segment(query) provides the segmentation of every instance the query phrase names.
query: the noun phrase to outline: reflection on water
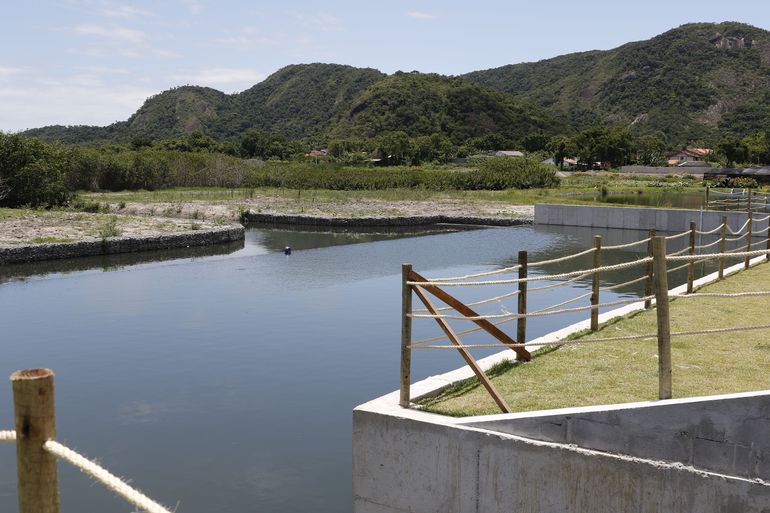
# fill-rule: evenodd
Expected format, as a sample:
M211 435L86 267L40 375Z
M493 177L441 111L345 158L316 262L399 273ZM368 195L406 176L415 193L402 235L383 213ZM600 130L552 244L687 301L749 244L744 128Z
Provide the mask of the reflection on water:
M244 248L209 256L181 254L181 261L112 263L98 271L78 271L89 264L51 263L52 276L0 284L0 320L2 324L0 377L22 368L51 367L57 372L58 433L62 441L97 458L119 475L128 476L148 494L184 513L240 511L344 513L351 511L351 411L354 406L397 388L400 338L400 264L407 261L429 278L485 271L511 264L518 250L528 249L532 261L573 253L590 246L594 230L570 227L525 227L466 230L444 227L426 231L406 230L371 232L274 228L250 228ZM62 512L127 511L126 505L64 464L61 468ZM462 366L460 356L448 351L426 351L413 354L414 380ZM16 510L13 447L0 446L0 511ZM530 309L541 308L587 292L591 283L587 279L529 296ZM532 338L587 317L585 312L553 317L533 318L527 325ZM10 385L0 386L0 429L12 426ZM471 301L511 290L498 285L489 289L453 290L461 299ZM590 257L531 271L532 275L591 267ZM606 244L626 242L647 236L644 232L602 231ZM435 321L414 321L414 339L439 335ZM482 315L516 310L514 298L477 308ZM641 273L641 269L601 275L603 284L620 283ZM606 254L606 264L643 255L645 248ZM639 294L633 290L603 293L602 301ZM280 251L286 244L296 249L289 258ZM29 265L26 276L48 271ZM469 343L488 341L478 334L466 338ZM20 265L13 276L26 275Z

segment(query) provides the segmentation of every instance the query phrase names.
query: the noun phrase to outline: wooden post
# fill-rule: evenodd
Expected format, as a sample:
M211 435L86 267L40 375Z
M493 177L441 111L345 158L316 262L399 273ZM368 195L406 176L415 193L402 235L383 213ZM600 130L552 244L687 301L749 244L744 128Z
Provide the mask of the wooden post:
M518 314L522 315L527 313L527 281L519 281L518 286L519 293L518 295L517 310ZM528 270L527 267L528 259L528 255L527 251L519 251L518 256L519 269L518 274L519 279L526 279ZM516 342L520 344L526 343L526 317L521 317L517 319L517 331Z
M690 222L689 249L688 254L691 256L695 254L696 226L696 222ZM688 294L693 292L694 272L694 261L691 260L688 265L687 289L686 291Z
M710 200L709 195L710 197L710 189L708 185L707 184L705 191L705 205L706 209L708 209Z
M658 361L659 383L659 399L670 399L672 395L672 379L670 333L670 323L666 257L666 242L664 237L655 237L654 244L654 256L655 290L658 333Z
M19 513L59 513L60 507L56 457L43 449L43 443L56 437L53 372L48 369L34 369L14 372L11 376L14 402L17 456L17 466Z
M412 268L412 264L402 264L402 318L401 341L401 364L400 387L400 397L399 404L401 407L408 408L410 404L411 362L411 343L412 319L410 316L412 309L412 287L407 284Z
M750 209L748 212L747 234L747 238L746 251L749 252L751 251L752 242L753 226L753 217L752 212ZM750 265L750 256L744 256L744 268L748 269ZM751 192L751 189L748 190Z
M768 227L765 232L766 234L767 239L766 248L767 253L766 254L766 260L770 260L770 219L768 219Z
M752 204L753 190L752 189L748 189L748 210L750 213L752 208Z
M592 285L591 305L599 305L600 279L599 272L593 272ZM593 261L594 269L601 267L601 245L602 237L597 235L594 239L595 248ZM591 310L590 323L590 327L592 331L598 331L599 325L598 321L599 311L598 307Z
M649 261L646 267L647 277L645 283L644 296L648 297L652 295L654 290L653 271L653 262ZM656 234L656 229L649 229L649 240L647 246L647 257L653 257L653 240ZM647 299L645 302L645 309L651 308L652 299Z
M720 234L719 252L724 255L726 248L727 222L727 216L722 216L722 224ZM719 264L718 277L720 280L724 278L724 270L725 260L723 256L720 256L719 260Z

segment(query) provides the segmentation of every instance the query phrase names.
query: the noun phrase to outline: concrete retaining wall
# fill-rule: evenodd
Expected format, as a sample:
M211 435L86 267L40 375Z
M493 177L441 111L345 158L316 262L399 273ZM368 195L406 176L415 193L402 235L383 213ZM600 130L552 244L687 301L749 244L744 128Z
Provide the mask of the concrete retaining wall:
M709 166L694 166L672 167L664 167L644 166L630 165L621 167L621 173L632 174L648 174L664 176L670 174L674 174L681 175L686 174L703 178L704 173L716 171L716 169Z
M223 227L192 232L144 237L117 237L99 241L87 241L68 243L41 244L13 247L0 248L0 265L14 263L21 263L57 259L157 250L209 245L243 240L245 236L245 229L241 226L230 225Z
M749 513L766 512L770 506L770 485L684 466L584 449L569 445L543 442L458 424L447 426L439 416L422 413L422 418L399 414L383 415L377 405L365 405L354 411L353 455L354 513L390 513L403 512L426 513L557 513L636 512Z
M470 426L546 441L578 445L585 448L669 462L679 462L716 472L748 478L770 479L770 395L763 392L704 399L688 399L671 403L665 402L569 409L557 412L538 412L470 422Z
M242 216L245 222L280 224L353 227L358 226L364 227L373 226L408 226L429 225L442 223L476 225L501 226L512 226L532 224L532 218L505 218L436 215L432 216L368 217L357 217L351 218L296 215L270 214L256 213L250 211Z
M702 211L697 210L599 206L579 205L535 204L535 224L624 229L653 229L666 232L681 232L689 229L689 222L695 222L700 230L710 230L720 225L723 215L727 217L729 226L735 231L747 221L747 212ZM768 220L754 224L754 231L761 231L768 226ZM767 214L755 214L757 218L767 217Z

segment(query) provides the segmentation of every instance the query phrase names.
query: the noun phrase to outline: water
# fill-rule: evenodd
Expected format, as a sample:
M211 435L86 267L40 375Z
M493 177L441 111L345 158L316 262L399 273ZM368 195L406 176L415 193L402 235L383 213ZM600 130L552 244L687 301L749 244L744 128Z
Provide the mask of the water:
M589 246L595 230L563 227L527 227L460 230L453 226L426 230L368 232L258 228L248 230L245 245L4 267L0 270L1 376L26 367L50 367L56 371L58 433L60 441L97 459L119 475L126 476L150 496L185 513L240 511L344 513L351 511L351 411L354 406L398 388L400 331L400 263L409 262L428 277L459 275L509 265L520 249L529 249L531 261L574 253ZM62 512L131 511L130 507L63 463L61 469ZM460 356L450 351L414 352L414 380L462 366ZM0 511L16 511L14 448L0 445ZM529 297L531 311L589 291L589 279ZM530 319L528 329L530 339L587 317L586 313ZM10 383L0 386L0 429L12 427ZM643 231L603 231L605 246L645 238ZM612 285L644 274L641 267L624 272L602 274L603 284ZM591 266L589 256L534 272L562 272ZM438 335L438 326L431 320L415 321L414 339ZM472 300L505 292L502 287L485 290L451 290L463 299ZM643 246L633 251L606 253L604 263L625 261L647 250ZM515 300L478 308L482 314L516 310ZM619 294L603 293L602 301L639 295L641 285ZM286 244L296 249L289 258L281 252ZM681 283L684 270L671 277ZM467 337L469 343L490 339Z

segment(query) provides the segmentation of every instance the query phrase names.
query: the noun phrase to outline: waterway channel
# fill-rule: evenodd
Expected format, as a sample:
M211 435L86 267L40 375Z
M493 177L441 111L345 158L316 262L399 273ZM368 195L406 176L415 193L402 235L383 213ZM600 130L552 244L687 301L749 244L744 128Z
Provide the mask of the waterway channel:
M0 376L29 367L50 367L56 372L58 433L62 442L97 459L153 497L182 513L263 511L273 513L342 513L351 511L351 411L355 405L398 388L401 283L400 264L407 261L428 277L460 275L514 264L517 251L527 249L531 261L571 254L591 246L593 234L603 235L605 246L646 238L646 232L559 227L465 228L445 226L428 229L341 231L264 227L248 229L246 244L202 250L64 261L0 268ZM130 507L85 477L61 463L62 512L130 511ZM450 351L415 352L413 376L415 380L462 366L460 356ZM12 446L0 446L0 511L16 511L14 451ZM590 290L590 279L529 296L529 309L538 309ZM529 320L529 336L533 338L587 317L587 312ZM0 429L13 427L10 383L0 386ZM591 267L591 256L531 271L553 273ZM604 263L625 261L643 255L645 246L606 253ZM641 276L643 267L601 276L606 286ZM415 321L414 338L440 335L433 320ZM515 299L480 308L483 314L516 311ZM462 291L457 294L468 300L499 294L506 289L498 286L490 290ZM641 286L602 294L602 301L641 294ZM672 273L671 280L681 284L686 274ZM682 248L686 238L671 242L672 249ZM285 257L282 248L291 245L294 253Z

